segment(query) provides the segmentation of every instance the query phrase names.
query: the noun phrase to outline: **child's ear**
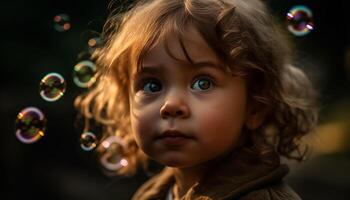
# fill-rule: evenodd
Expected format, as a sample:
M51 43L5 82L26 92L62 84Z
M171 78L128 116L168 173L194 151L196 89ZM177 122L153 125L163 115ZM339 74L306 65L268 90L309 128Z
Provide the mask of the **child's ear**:
M248 115L246 121L246 127L250 130L254 130L260 127L262 124L265 118L267 113L267 109L262 108L261 104L260 106L255 106L249 109L248 111Z

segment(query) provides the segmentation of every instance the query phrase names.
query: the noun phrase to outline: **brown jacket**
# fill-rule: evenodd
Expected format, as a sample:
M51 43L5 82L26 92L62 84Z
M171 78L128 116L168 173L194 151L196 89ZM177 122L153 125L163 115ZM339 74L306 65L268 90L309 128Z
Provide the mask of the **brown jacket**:
M299 200L300 198L292 189L282 182L282 178L290 171L286 165L281 165L277 154L273 153L263 156L258 156L250 150L241 150L235 152L228 156L217 166L212 170L198 183L191 187L182 199L183 200L243 200ZM165 168L162 172L148 180L144 185L140 187L133 197L132 200L165 200L167 194L169 189L173 185L175 180L173 176L171 168Z

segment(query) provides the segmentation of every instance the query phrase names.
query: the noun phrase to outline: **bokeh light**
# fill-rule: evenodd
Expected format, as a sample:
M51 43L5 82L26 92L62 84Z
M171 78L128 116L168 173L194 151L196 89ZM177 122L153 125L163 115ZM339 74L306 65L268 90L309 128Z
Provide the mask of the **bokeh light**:
M80 139L81 148L86 151L90 151L94 149L96 147L97 143L97 139L95 135L91 132L85 132L81 134Z
M102 44L102 39L99 37L92 37L94 38L90 38L88 41L88 45L90 53L93 53L94 52L96 48L100 47Z
M28 144L33 143L37 141L42 137L43 137L46 129L46 121L47 121L42 111L35 107L27 107L19 112L16 119L15 124L15 134L18 140L24 143Z
M59 32L64 32L70 30L71 28L70 18L69 15L65 14L59 14L54 17L54 29Z
M299 5L292 7L287 14L287 20L288 30L292 33L297 36L303 36L311 32L314 28L313 16L312 11L307 7L302 5Z
M128 162L124 155L125 153L125 149L126 145L124 141L120 137L116 136L109 136L109 137L105 139L100 143L99 148L102 154L101 155L100 162L103 167L108 170L113 171L119 170L119 169L128 165Z
M94 76L96 71L96 67L94 63L92 61L88 60L83 60L74 66L73 75L73 80L76 85L80 87L85 88L90 86L95 82L95 78Z
M47 101L51 102L55 101L59 99L63 96L66 89L66 84L65 80L60 74L56 73L49 73L41 80L39 88L39 92L42 98Z

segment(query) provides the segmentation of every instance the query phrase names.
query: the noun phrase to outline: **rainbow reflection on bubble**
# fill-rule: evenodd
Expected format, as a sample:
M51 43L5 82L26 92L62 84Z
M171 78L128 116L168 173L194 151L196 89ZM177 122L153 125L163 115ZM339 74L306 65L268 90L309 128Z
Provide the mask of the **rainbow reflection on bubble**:
M97 143L97 139L95 135L91 132L85 132L81 134L80 139L80 145L82 149L86 151L90 151L94 149L96 147Z
M299 5L292 7L287 14L287 18L288 30L292 33L297 36L303 36L311 32L314 28L313 16L312 11L307 7L302 5Z
M54 17L54 29L59 32L63 32L68 31L68 30L72 28L71 27L70 19L69 15L65 14L59 14Z
M51 102L55 101L59 99L63 96L66 89L66 83L64 79L60 74L56 73L49 73L43 78L42 79L39 86L39 92L42 98L47 101Z
M94 76L96 72L96 68L95 64L92 61L86 60L80 62L74 66L73 75L73 80L76 85L80 87L85 88L90 86L95 82L95 78Z
M46 129L46 119L42 111L35 107L27 107L19 112L16 119L15 124L15 134L18 140L24 143L28 144L33 143L39 140L40 138L44 136L44 133Z
M127 160L124 156L124 152L126 145L124 141L120 137L116 136L109 136L109 137L105 139L100 143L99 147L102 151L102 155L100 159L100 162L104 168L111 171L115 171L121 169L119 168L125 167L129 164Z

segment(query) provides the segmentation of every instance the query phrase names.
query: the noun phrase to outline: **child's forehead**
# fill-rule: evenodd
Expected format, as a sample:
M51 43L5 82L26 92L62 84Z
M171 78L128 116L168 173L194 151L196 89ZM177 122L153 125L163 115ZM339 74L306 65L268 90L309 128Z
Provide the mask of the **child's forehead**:
M192 25L190 24L185 27L183 31L178 33L172 32L164 33L163 38L157 41L148 49L146 54L144 55L143 62L144 63L159 61L163 58L169 56L169 54L174 57L184 61L188 60L186 54L189 56L192 61L197 61L210 60L217 64L221 63L215 51L211 48L197 29Z

